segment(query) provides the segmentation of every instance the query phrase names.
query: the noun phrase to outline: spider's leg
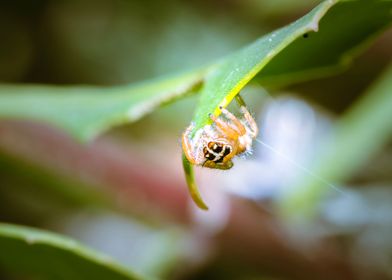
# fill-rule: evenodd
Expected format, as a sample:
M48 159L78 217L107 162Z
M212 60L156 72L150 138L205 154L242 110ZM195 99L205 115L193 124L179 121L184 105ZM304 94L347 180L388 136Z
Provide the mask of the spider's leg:
M258 127L256 122L253 117L252 117L250 113L245 106L241 106L240 110L244 116L248 126L251 137L254 138L257 136L258 132Z
M258 132L258 127L256 122L250 113L247 109L245 102L241 96L240 94L237 94L235 98L240 107L240 109L245 118L246 122L246 127L247 127L251 137L254 138L257 136Z
M234 128L227 123L221 119L217 118L215 115L211 114L210 115L211 120L215 123L217 128L222 131L227 138L235 140L238 139L239 135L239 132Z
M183 151L186 157L189 161L190 163L195 165L199 164L194 156L194 151L190 136L194 126L192 125L190 125L185 131L182 136L182 145Z
M235 116L230 112L226 109L222 107L220 107L220 109L224 116L234 124L233 129L234 129L238 132L239 136L245 135L246 133L246 129L244 125L240 122L236 116Z
M245 108L246 106L245 101L243 99L240 94L237 94L235 97L236 100L240 107L244 106Z

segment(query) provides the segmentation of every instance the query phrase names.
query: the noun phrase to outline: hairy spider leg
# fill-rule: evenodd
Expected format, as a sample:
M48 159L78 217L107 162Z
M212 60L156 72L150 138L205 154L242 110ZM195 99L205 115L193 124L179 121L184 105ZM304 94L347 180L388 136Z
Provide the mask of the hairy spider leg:
M258 132L258 127L256 122L253 117L252 117L250 113L245 106L241 106L241 108L240 109L245 118L247 125L248 126L251 137L254 138L257 136Z
M244 106L245 108L246 106L246 105L243 99L240 94L237 94L235 97L236 100L240 107Z
M246 134L246 129L243 124L239 121L237 117L236 117L230 112L226 109L222 107L220 107L220 109L223 115L234 124L234 127L231 128L235 129L238 132L239 136L242 136Z
M191 135L192 129L193 131L194 126L192 123L185 131L182 136L182 147L185 155L191 164L199 164L196 159L192 156L193 150L193 149L190 137Z
M258 132L258 128L257 124L254 119L250 113L247 109L245 102L241 96L240 94L237 94L235 98L240 107L240 109L245 118L247 128L248 128L252 138L254 138L257 136Z
M225 137L230 139L233 140L237 140L239 136L239 135L238 131L233 128L228 124L224 121L216 117L215 115L211 114L210 115L211 120L215 123L217 128L223 133Z

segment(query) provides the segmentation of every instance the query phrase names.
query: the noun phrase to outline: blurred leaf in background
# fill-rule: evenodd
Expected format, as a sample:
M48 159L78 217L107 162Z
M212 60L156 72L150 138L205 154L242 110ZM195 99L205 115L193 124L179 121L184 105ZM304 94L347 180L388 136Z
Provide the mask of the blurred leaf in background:
M388 70L376 84L372 86L362 99L344 115L336 126L329 144L325 149L323 157L314 162L312 168L320 178L307 178L298 183L298 187L294 187L284 199L283 206L287 214L304 211L308 211L313 205L318 203L321 194L324 193L328 185L322 178L332 182L340 182L348 177L357 170L374 154L387 144L391 137L392 133L392 69L391 66Z
M20 275L40 275L47 279L86 279L90 277L94 277L94 279L139 279L132 272L115 264L107 257L82 247L74 241L50 233L12 225L0 224L0 243L2 248L0 258L2 267L16 271Z

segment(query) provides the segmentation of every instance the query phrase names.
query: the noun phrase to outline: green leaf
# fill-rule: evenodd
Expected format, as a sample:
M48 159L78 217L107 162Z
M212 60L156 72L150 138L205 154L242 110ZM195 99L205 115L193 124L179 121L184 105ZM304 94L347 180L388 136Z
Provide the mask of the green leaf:
M369 42L369 38L372 38L392 22L392 1L368 0L358 0L356 1L325 1L303 17L287 26L265 36L221 61L208 76L202 89L200 102L195 115L195 130L211 123L208 113L220 114L219 106L226 107L247 83L257 75L259 80L262 84L273 83L280 84L322 76L335 71L340 67L345 67L355 54ZM306 39L302 36L306 34Z
M136 121L163 104L193 91L199 87L206 68L188 73L166 77L133 85L102 88L100 87L82 86L78 87L72 86L67 87L39 85L0 85L0 118L10 118L36 120L56 126L65 130L72 135L82 140L88 140L92 138L113 126L128 122Z
M304 33L303 37L298 39L289 45L274 58L270 63L266 65L258 75L257 79L261 84L271 86L280 86L326 76L345 70L349 67L353 59L373 42L375 38L382 31L390 25L392 16L391 13L392 5L392 1L380 1L359 0L355 1L342 1L338 2L332 7L328 11L319 21L319 32Z
M280 85L309 79L333 73L347 66L352 57L369 44L370 40L390 24L392 16L392 1L378 0L360 0L352 1L326 0L299 20L261 38L252 44L225 58L209 66L197 71L134 85L108 88L86 87L22 86L0 85L0 118L24 118L43 121L64 129L80 139L90 139L114 125L135 121L163 104L190 92L201 90L201 98L194 117L195 131L210 123L209 113L220 115L219 106L226 107L246 84L253 79L264 85ZM191 172L191 167L185 159L184 166L186 171ZM192 174L186 172L187 181L192 183ZM193 194L197 193L193 188Z
M366 46L378 33L386 28L392 20L392 1L368 0L346 1L330 0L322 3L302 18L280 29L261 38L252 44L224 59L211 71L205 81L202 89L200 101L193 120L195 124L194 132L212 122L208 114L214 113L217 117L220 113L219 106L226 107L247 83L255 77L263 84L286 84L291 82L313 78L329 74L347 66L353 56ZM187 173L191 168L189 161L183 161L186 179L189 181L193 175ZM193 193L196 187L194 183L190 187Z
M390 23L392 2L379 0L335 1L331 0L324 2L302 18L285 27L263 37L228 57L201 69L188 73L166 77L137 84L104 88L100 87L74 86L69 87L38 85L0 85L0 118L15 118L37 120L48 123L65 130L79 139L88 140L113 126L137 120L161 105L202 87L202 96L195 115L196 130L210 122L208 115L211 111L218 115L218 105L227 106L238 92L252 79L257 75L257 80L264 84L280 85L317 77L336 72L339 68L347 66L353 55L365 46L367 42ZM308 38L302 38L305 33Z
M208 210L208 206L205 203L202 198L195 182L194 174L193 169L190 163L184 154L182 156L182 160L184 171L189 192L193 200L199 208L204 210Z
M82 279L122 280L139 279L133 272L126 268L122 267L107 256L93 251L82 246L73 240L51 233L26 227L4 224L0 223L0 267L6 270L20 275L37 276L46 279L71 279L75 280Z
M315 163L311 171L326 180L332 182L341 182L348 178L364 164L371 156L381 149L392 136L392 66L386 73L365 95L338 123L333 137L319 158ZM297 182L283 197L281 201L281 209L284 215L289 216L298 216L298 217L310 215L314 212L315 207L320 200L329 191L334 191L325 184L316 178L306 176Z

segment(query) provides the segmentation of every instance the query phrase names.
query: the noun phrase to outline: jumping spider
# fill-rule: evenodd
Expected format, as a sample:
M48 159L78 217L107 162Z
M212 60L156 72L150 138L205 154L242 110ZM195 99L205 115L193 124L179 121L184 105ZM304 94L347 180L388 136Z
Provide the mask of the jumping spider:
M220 169L229 169L233 166L232 159L235 156L250 150L253 139L257 136L258 132L257 124L249 112L241 99L239 99L240 109L243 115L244 119L239 119L227 110L221 106L219 108L222 114L217 117L211 113L209 116L213 122L211 125L207 125L197 131L192 139L190 135L195 125L191 124L182 135L182 146L186 157L192 165L200 165L204 167Z

